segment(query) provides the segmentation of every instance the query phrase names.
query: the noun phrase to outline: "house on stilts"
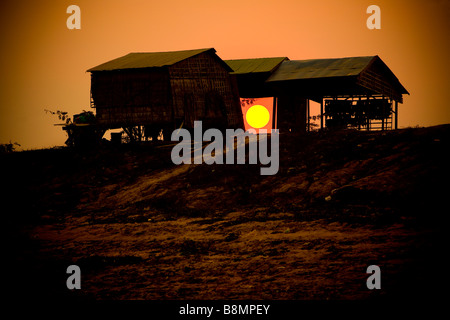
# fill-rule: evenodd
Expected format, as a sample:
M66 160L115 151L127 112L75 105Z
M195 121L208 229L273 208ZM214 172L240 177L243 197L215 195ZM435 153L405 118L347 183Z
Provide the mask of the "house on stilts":
M193 130L194 120L201 120L205 128L212 127L221 129L242 127L242 115L236 83L230 74L233 70L217 55L214 48L203 49L166 52L156 52L130 53L124 56L99 65L88 70L91 74L91 107L96 109L97 125L108 129L117 128L122 128L132 140L140 140L144 137L156 139L162 130L164 139L169 139L173 130L181 127Z

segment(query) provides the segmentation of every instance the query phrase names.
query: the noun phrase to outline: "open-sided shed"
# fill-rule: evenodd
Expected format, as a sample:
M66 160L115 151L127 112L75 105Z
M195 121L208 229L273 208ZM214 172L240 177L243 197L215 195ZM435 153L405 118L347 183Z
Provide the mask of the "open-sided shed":
M398 102L403 103L403 94L409 94L386 64L377 56L367 56L363 57L355 57L331 59L320 59L289 61L283 62L280 66L266 81L276 91L283 93L289 92L321 103L321 128L325 119L327 127L356 127L360 129L378 129L397 128L398 114ZM393 126L391 115L395 115L395 121ZM309 115L306 116L309 122Z
M402 95L408 93L397 78L382 60L377 56L367 56L363 57L357 57L330 59L319 59L286 61L282 63L272 75L268 78L266 82L279 90L293 90L312 100L320 102L321 99L329 97L333 98L339 96L355 96L382 95L398 102L403 102Z
M91 73L91 107L96 108L97 124L109 128L123 128L132 137L131 131L137 128L140 134L142 128L142 135L156 137L162 128L164 133L169 132L178 127L193 128L194 120L203 120L203 127L230 128L243 127L242 115L236 84L230 74L233 70L217 56L213 48L204 49L168 52L153 52L131 53L89 69Z

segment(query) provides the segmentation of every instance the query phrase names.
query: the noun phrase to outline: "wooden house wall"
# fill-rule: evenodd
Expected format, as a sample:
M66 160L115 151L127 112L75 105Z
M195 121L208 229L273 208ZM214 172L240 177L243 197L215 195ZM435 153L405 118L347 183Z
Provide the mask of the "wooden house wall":
M125 70L92 72L91 79L91 97L93 105L96 109L97 118L99 123L111 127L118 127L172 122L171 94L167 68L147 68L136 70Z
M240 107L239 97L236 86L227 69L222 65L218 59L208 52L206 52L177 63L169 67L170 80L175 120L178 127L182 122L184 127L193 128L194 120L203 120L203 127L227 128L243 127L242 113Z

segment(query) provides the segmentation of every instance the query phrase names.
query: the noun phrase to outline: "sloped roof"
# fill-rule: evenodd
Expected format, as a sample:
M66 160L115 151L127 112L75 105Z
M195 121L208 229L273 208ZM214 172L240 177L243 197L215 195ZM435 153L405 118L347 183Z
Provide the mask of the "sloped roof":
M363 57L353 57L347 58L325 59L300 60L288 61L284 61L280 66L267 81L268 82L305 79L333 77L350 76L356 76L362 72L371 62L376 56L365 56Z
M213 48L208 48L204 49L165 52L144 52L130 53L126 55L91 68L87 70L88 72L99 71L107 71L128 69L157 67L170 66L176 63L204 52L211 51L214 53L217 51Z
M291 82L291 80L297 80L302 81L303 87L310 85L315 91L330 92L335 91L343 85L348 91L352 85L348 82L352 78L356 80L355 85L377 92L385 94L402 102L402 94L409 94L409 93L394 74L378 55L373 56L353 57L342 58L284 61L266 81L269 84ZM373 79L375 70L378 70L380 76L386 80L385 84L379 83L378 79ZM313 87L323 87L321 89Z
M271 72L277 68L283 61L290 60L286 57L275 57L271 58L263 58L247 59L225 60L225 62L235 71L231 74L241 74L256 73Z

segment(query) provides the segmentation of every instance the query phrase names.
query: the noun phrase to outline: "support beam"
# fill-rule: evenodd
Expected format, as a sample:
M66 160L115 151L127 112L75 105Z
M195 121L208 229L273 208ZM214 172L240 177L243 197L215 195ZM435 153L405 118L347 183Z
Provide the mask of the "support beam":
M311 131L310 130L310 100L308 99L306 99L306 104L307 120L307 132Z
M276 129L277 113L277 97L274 96L273 99L273 105L272 122L272 129Z
M320 122L321 127L319 128L323 129L323 124L324 120L323 117L324 119L323 114L324 114L323 111L323 99L321 99L320 106L320 115L321 113Z
M395 125L394 127L397 131L398 127L398 101L395 101Z

